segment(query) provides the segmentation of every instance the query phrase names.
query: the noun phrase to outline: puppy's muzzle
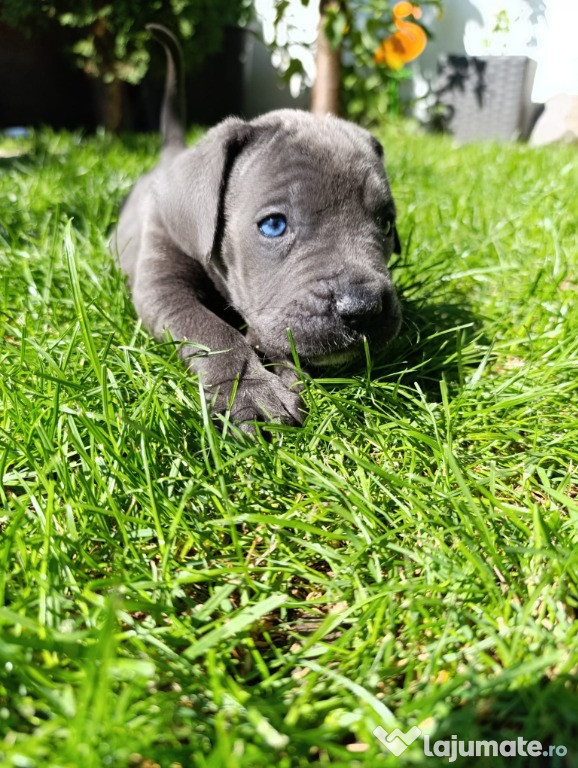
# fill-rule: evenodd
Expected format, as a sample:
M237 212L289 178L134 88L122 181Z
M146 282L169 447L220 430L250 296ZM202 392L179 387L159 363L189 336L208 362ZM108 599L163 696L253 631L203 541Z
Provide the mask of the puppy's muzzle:
M328 300L327 324L325 329L318 328L313 336L306 332L305 337L301 336L304 355L313 366L331 366L344 363L360 356L363 350L363 340L367 340L376 352L381 350L398 332L401 320L400 305L394 288L389 282L380 280L369 283L356 283L343 286L333 292ZM333 348L330 352L320 351L324 345Z

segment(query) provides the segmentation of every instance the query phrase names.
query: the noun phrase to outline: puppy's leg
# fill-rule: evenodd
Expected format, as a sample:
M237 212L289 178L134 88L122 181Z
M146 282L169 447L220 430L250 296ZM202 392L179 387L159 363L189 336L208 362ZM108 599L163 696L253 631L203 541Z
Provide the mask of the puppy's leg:
M214 411L224 411L229 405L231 396L238 377L238 385L231 412L234 422L245 422L260 420L299 424L303 421L302 401L298 395L287 388L278 376L264 368L256 354L246 342L241 333L222 320L202 304L195 281L200 266L163 237L144 237L133 286L133 298L136 310L147 328L160 340L164 330L168 330L175 341L188 342L180 345L179 353L191 371L198 374L210 397L214 398ZM202 347L210 348L211 353L204 352Z
M301 382L293 359L279 357L272 359L268 359L267 366L268 370L272 370L291 391L298 393L303 392L303 385ZM262 352L260 340L252 328L249 327L245 335L245 340L250 347L258 352Z

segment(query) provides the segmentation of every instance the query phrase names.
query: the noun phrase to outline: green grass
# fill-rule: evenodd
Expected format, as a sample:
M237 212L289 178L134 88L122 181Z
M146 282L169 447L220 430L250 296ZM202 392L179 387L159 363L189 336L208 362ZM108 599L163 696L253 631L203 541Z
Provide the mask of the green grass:
M173 349L150 339L137 322L124 283L107 250L107 234L130 183L155 160L156 139L38 133L28 144L5 144L0 164L1 374L0 455L0 766L57 768L132 767L258 768L300 766L424 766L447 764L447 758L425 756L419 739L398 759L380 746L371 731L417 725L434 739L537 739L544 745L566 745L568 755L547 761L551 766L574 766L578 760L578 442L577 161L575 148L482 145L456 148L448 138L421 137L411 125L395 124L382 131L405 250L394 271L405 305L405 324L386 361L368 370L306 381L309 416L304 428L271 427L271 440L234 439L209 421L195 381L185 374ZM530 760L476 758L476 766L531 766Z

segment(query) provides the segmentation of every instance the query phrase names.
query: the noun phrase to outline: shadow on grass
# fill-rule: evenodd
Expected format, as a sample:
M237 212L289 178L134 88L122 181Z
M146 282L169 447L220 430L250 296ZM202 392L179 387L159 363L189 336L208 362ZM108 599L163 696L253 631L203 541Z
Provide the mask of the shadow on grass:
M376 375L396 375L401 383L408 385L417 382L425 392L433 387L439 394L439 381L443 376L449 384L456 384L461 387L472 369L479 364L492 344L484 331L482 318L471 310L466 303L458 303L418 301L407 301L402 304L403 320L400 334L387 350L391 363L377 363L374 370ZM404 364L404 369L400 371L400 364Z
M479 697L450 712L430 739L430 750L433 751L435 742L443 741L451 743L438 748L442 751L453 749L458 758L451 764L457 766L470 766L474 760L478 768L523 768L542 765L552 768L569 768L578 764L578 681L568 676L561 676L553 680L543 679L534 685L511 690L492 692L480 691ZM540 742L542 754L534 756L516 754L492 756L494 746L478 747L480 756L459 756L457 742L463 742L462 752L468 752L468 741L512 742L512 746L502 746L503 751L513 753L513 742L518 753L520 745L526 752L526 745L520 744L518 738L528 743L534 741ZM447 761L448 757L436 755L437 759ZM457 737L452 745L452 736Z
M146 133L132 133L126 132L114 137L114 141L125 151L132 153L143 153L152 154L155 158L160 156L161 146L160 134L152 132Z

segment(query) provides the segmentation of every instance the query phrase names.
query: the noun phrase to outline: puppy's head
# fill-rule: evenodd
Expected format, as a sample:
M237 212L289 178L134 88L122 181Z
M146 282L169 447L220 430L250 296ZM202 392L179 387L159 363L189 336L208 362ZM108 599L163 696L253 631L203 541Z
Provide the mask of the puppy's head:
M361 353L365 337L372 349L379 350L397 333L400 323L400 306L386 265L393 251L399 251L394 203L384 169L382 145L366 131L333 116L318 118L303 112L283 109L248 123L235 120L223 141L226 145L218 162L220 177L214 216L206 223L209 230L212 226L211 259L225 283L232 303L247 322L261 352L272 358L290 355L289 329L300 357L313 364L333 364L343 362ZM191 199L188 217L199 216L198 205ZM193 238L198 240L201 224L195 224Z

